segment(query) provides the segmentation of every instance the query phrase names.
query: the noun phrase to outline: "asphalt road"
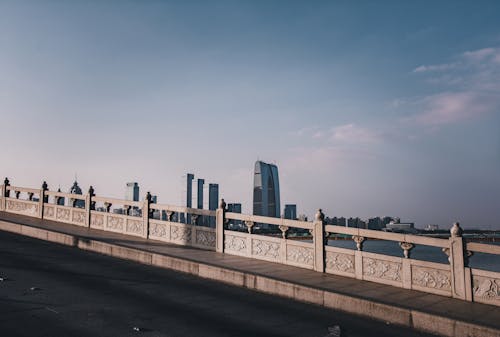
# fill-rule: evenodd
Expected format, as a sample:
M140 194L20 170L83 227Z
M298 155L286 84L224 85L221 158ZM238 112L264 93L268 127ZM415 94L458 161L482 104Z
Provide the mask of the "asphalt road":
M340 326L341 337L372 336L430 336L383 323L323 308L202 279L193 276L125 261L0 231L0 279L0 312L0 336L10 337L23 336L63 337L78 336L170 336L295 336L314 337L335 336L327 328Z

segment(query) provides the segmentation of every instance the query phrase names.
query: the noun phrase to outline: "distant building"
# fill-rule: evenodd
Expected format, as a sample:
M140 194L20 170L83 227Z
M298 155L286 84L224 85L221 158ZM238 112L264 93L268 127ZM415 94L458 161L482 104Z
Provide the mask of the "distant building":
M439 230L439 226L434 224L431 224L427 225L424 229L424 230L429 231L434 231Z
M219 192L219 185L214 183L210 183L209 186L209 210L215 210L218 208ZM209 217L209 221L208 222L210 227L214 227L215 225L215 217Z
M298 220L301 221L308 221L308 217L304 214L300 214L299 216L298 214Z
M242 204L240 203L230 203L228 204L227 205L227 211L230 212L237 213L241 213L242 211Z
M284 218L286 219L290 219L294 220L297 219L297 208L295 204L286 204L284 210Z
M194 178L194 174L188 173L186 179L186 207L192 208L192 182Z
M76 180L75 181L72 187L71 188L69 193L73 194L82 195L82 191L78 184ZM85 201L83 200L75 199L77 200L71 199L70 200L70 207L74 202L74 206L78 208L85 208Z
M391 223L387 224L384 230L390 232L414 233L418 231L414 228L414 223L409 223L393 222L389 222Z
M347 221L347 227L358 228L366 228L366 223L358 217L354 218L350 217Z
M227 211L229 212L238 213L242 213L242 207L241 203L228 203L227 206ZM241 220L230 220L230 227L241 227L242 223Z
M199 209L203 209L203 195L204 179L198 179L197 182L197 208Z
M376 218L372 218L368 219L368 221L367 228L373 230L379 230L383 228L382 219L379 217L374 217Z
M63 197L57 197L56 200L57 205L61 205L64 206L65 204L65 198ZM61 192L61 190L59 187L57 192Z
M219 190L219 186L218 184L210 183L209 186L209 210L215 210L218 208Z
M279 184L278 169L276 165L265 163L261 161L257 161L255 164L254 179L253 208L253 214L256 215L272 217L280 217L281 208L280 207L280 191Z
M137 182L130 182L126 183L126 190L125 199L129 201L139 201L139 186Z

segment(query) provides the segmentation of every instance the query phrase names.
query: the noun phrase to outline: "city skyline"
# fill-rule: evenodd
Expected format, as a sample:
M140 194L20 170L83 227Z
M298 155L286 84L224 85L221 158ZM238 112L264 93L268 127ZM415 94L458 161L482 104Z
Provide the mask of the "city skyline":
M244 213L251 213L253 168L255 160L274 162L280 167L281 204L297 204L297 212L312 217L319 207L329 216L362 217L393 215L422 227L428 224L446 226L457 220L465 226L500 229L500 23L498 2L438 2L362 4L319 2L262 3L217 1L209 3L150 2L80 2L70 5L58 1L21 2L0 2L0 72L0 103L2 156L1 175L10 177L13 185L38 187L44 179L52 189L73 184L72 172L76 172L84 192L92 184L98 193L121 198L125 181L139 181L142 190L157 194L161 203L181 204L185 172L192 172L220 185L219 197L242 204Z

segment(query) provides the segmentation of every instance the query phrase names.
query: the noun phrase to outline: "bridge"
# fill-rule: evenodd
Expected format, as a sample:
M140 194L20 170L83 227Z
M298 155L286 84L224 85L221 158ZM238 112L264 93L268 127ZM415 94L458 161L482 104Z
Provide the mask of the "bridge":
M6 179L0 187L0 230L16 233L159 267L176 270L202 277L376 319L401 326L445 336L500 336L500 273L469 267L469 261L475 253L500 254L500 246L471 242L463 238L459 224L454 224L447 239L326 225L321 210L311 222L256 216L227 212L223 201L218 209L213 211L152 203L149 194L140 202L96 196L92 187L87 194L79 195L50 191L45 183L38 189L14 186ZM370 239L396 241L402 251L399 257L363 251L363 244ZM439 248L448 256L448 263L439 263L411 258L412 250L417 244ZM356 244L356 249L346 249L328 245L328 237L332 234L350 235ZM280 229L281 238L255 232L256 224L266 224ZM299 231L312 233L312 242L297 240L291 235ZM230 230L227 225L230 221L245 224L246 232ZM62 205L63 198L69 202Z

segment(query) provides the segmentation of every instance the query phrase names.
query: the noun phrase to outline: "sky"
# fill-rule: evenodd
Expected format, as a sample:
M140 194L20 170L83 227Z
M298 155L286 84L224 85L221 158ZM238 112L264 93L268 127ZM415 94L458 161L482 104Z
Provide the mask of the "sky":
M84 191L92 184L98 195L123 198L127 181L138 181L142 195L149 191L158 195L158 202L179 205L185 202L185 174L190 172L207 183L218 183L225 202L242 202L244 213L252 213L253 166L257 159L277 164L280 176L281 204L297 204L298 212L312 217L319 207L329 216L351 217L397 216L420 227L435 223L446 229L456 220L466 228L500 229L500 3L496 1L353 1L0 1L0 175L9 177L13 186L39 187L44 179L52 189L68 190L76 176Z

